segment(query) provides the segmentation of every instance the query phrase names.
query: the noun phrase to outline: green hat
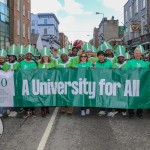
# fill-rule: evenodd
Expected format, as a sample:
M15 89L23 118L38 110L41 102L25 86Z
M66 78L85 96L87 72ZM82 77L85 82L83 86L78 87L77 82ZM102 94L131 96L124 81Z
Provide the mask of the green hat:
M61 50L60 48L59 55L65 54L68 55L68 50L64 48L62 48Z
M92 51L93 53L97 53L97 50L95 46L92 46Z
M145 50L143 46L142 45L138 45L136 48L140 49L141 53L144 54Z
M18 49L16 45L14 44L10 46L8 50L8 55L13 55L17 56L18 54Z
M1 56L5 58L6 58L7 55L6 50L2 49L1 51L0 49L0 56Z
M18 54L21 55L25 55L26 51L24 46L22 45L18 47Z
M41 52L41 56L44 57L42 56L46 56L50 57L51 56L50 49L49 49L46 47L44 47Z
M98 48L98 51L104 51L104 47L102 43Z
M67 45L69 46L66 46L67 51L68 50L72 50L73 46L71 45Z
M130 57L129 53L125 53L125 58L126 60L130 60Z
M30 45L29 44L26 48L26 54L31 53L33 56L34 54L34 48Z
M125 54L126 50L124 46L120 45L119 45L115 47L115 52L117 57L121 56L125 57Z
M40 56L40 53L36 47L34 50L34 56Z
M107 49L112 50L112 46L109 44L111 43L105 42L103 44L104 51L109 50Z
M88 52L86 51L91 51L92 53L92 45L89 43L84 43L81 47L83 51Z

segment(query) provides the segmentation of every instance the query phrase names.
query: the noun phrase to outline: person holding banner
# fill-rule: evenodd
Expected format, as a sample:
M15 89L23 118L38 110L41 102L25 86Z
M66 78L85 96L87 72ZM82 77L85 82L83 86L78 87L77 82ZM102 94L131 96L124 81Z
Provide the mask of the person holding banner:
M52 63L54 62L51 62L50 55L51 57L50 50L51 49L49 49L45 47L44 47L41 52L41 58L42 56L40 63L39 61L38 66L39 70L41 68L45 69L43 68L50 69L48 68L53 68L56 66ZM41 107L41 115L42 117L46 117L47 114L49 114L49 107Z
M20 69L37 69L38 65L36 61L33 59L32 60L34 53L34 48L30 45L29 44L26 48L26 59L20 62ZM31 114L34 118L36 116L35 113L35 108L31 107L30 108L28 107L23 109L25 110L25 113L23 117L24 118L26 118L30 116Z
M69 59L68 52L65 48L64 48L59 51L59 52L61 60L61 62L56 65L56 68L68 68L72 67L72 62L70 57ZM61 107L61 111L62 113L66 113L67 111L67 114L71 115L73 112L73 107Z
M18 54L19 54L18 58L18 62L20 62L25 59L25 48L22 44L18 49Z
M5 59L7 55L6 50L2 49L1 51L0 49L0 70L2 70L3 66L4 62L5 64Z
M87 67L85 68L92 67L92 63L88 62L88 58L85 52L83 52L79 57L79 62L81 63L77 64L78 69L79 68L85 67L83 68ZM85 107L82 107L81 110L81 116L89 115L90 113L90 109Z
M126 67L126 68L130 69L128 68L148 68L149 67L147 62L143 61L142 58L142 53L141 49L137 47L134 51L134 59L128 61ZM137 112L136 113L139 118L143 118L143 110L141 109L137 109ZM134 109L130 109L128 112L129 114L129 118L134 118Z
M95 68L106 68L107 69L112 68L112 62L109 60L105 58L105 53L102 51L100 51L97 53L98 61L95 65ZM98 114L98 116L102 116L106 115L107 112L107 116L110 117L114 117L115 116L117 112L113 112L113 109L109 108L105 109L106 108L102 109L101 109Z

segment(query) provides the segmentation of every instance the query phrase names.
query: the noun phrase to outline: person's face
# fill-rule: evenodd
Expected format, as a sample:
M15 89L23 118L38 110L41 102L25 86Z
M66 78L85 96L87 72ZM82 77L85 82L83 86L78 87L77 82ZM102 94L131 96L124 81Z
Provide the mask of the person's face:
M72 54L72 50L70 49L68 50L69 54Z
M25 58L25 56L23 55L19 55L19 60L24 60Z
M82 54L80 58L81 62L86 62L87 60L87 56L84 54Z
M97 57L97 53L95 52L92 53L93 57Z
M135 59L140 60L142 56L140 51L135 51L134 54Z
M0 57L0 63L4 63L5 62L5 58L1 56Z
M15 61L15 56L14 55L10 55L9 58L9 62L11 63Z
M112 53L110 49L108 49L107 51L106 49L106 54L111 55Z
M26 59L29 60L33 59L32 58L32 54L31 53L27 53L26 55Z
M100 62L103 62L104 60L104 56L105 55L102 54L98 55L98 58Z
M125 62L124 61L124 57L123 56L119 56L118 58L118 62L121 63Z
M53 48L52 53L53 55L57 55L58 51L59 50L54 50Z
M64 62L68 61L68 56L66 54L62 54L61 57L62 61Z
M49 61L48 57L49 56L43 56L44 63L48 63L48 59Z
M79 49L74 48L72 51L72 55L75 56L77 56L78 50Z
M87 51L86 53L89 59L92 55L92 52L91 51Z

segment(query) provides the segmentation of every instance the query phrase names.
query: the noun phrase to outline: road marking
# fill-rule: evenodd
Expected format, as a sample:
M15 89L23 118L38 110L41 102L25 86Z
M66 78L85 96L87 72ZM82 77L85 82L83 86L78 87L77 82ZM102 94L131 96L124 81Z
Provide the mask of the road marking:
M56 107L52 115L47 127L44 134L43 135L43 136L38 146L37 150L44 150L45 146L51 131L53 125L57 115L59 108L60 107Z

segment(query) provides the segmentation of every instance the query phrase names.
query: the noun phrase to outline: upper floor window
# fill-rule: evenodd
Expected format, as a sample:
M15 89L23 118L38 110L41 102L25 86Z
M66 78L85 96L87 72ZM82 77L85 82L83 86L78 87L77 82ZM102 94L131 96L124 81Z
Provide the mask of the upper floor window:
M44 19L44 24L47 24L47 19Z
M132 6L129 7L129 13L131 19L132 17Z
M146 1L144 0L142 0L142 9L146 7Z
M138 13L138 0L135 0L135 14Z
M44 28L44 34L47 35L47 28Z

